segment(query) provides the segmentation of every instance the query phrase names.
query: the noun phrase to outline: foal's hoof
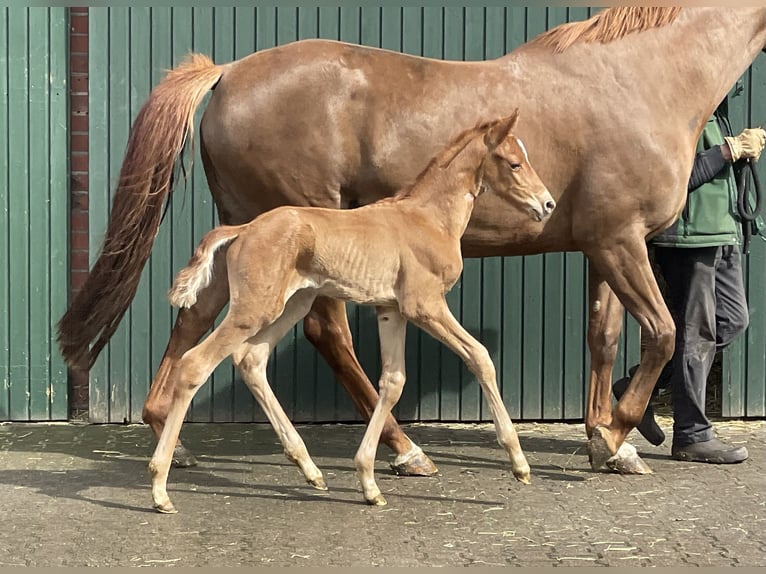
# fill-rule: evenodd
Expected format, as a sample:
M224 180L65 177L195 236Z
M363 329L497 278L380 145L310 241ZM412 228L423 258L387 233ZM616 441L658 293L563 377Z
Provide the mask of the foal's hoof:
M156 504L152 507L159 513L166 514L176 514L178 511L170 501L160 504Z
M185 447L179 444L174 449L172 461L172 466L176 468L185 468L197 466L198 463L194 455Z
M432 476L438 473L438 468L422 450L418 449L418 452L403 460L398 457L390 466L396 475L403 476Z
M366 501L368 505L377 506L383 506L387 505L387 501L386 500L383 496L382 494L379 494L374 497L370 499L366 499Z
M531 484L530 473L529 471L525 471L527 472L522 472L518 473L514 472L514 477L515 475L516 480L524 484Z
M329 489L323 477L320 477L315 479L307 479L307 483L317 490L326 491Z
M652 469L639 457L634 446L628 443L623 443L617 453L606 461L606 467L621 474L634 474L641 475L653 473Z
M609 448L605 436L609 431L603 427L596 427L593 431L593 435L586 445L590 463L592 470L597 471L601 469L614 455Z

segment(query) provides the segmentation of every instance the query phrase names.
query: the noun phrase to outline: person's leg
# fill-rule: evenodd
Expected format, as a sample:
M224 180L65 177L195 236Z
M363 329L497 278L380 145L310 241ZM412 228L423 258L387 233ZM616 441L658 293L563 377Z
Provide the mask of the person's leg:
M747 329L749 322L749 314L741 265L741 256L738 246L727 246L722 248L722 257L717 267L715 288L716 302L716 351L720 351L727 347L733 340Z
M724 463L739 462L747 457L747 451L742 447L734 448L721 442L715 437L711 423L705 414L705 398L707 379L715 357L717 337L716 332L719 287L718 270L727 266L723 257L725 249L718 247L705 248L659 248L655 250L656 260L661 269L667 285L667 303L677 327L676 349L672 359L670 384L672 392L674 420L672 454L676 459L703 462ZM724 290L731 284L730 273L726 273L723 280Z

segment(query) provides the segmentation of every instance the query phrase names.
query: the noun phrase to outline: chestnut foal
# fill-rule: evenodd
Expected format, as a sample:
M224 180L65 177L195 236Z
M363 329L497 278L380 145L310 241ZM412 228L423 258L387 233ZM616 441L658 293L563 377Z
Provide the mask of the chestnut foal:
M353 210L294 207L279 207L242 226L219 226L204 237L187 267L179 273L168 295L173 305L188 308L195 304L198 292L209 284L216 250L228 244L225 256L231 301L226 318L205 340L184 354L171 374L174 386L173 404L149 466L154 507L163 514L176 512L165 488L172 457L185 414L194 395L219 363L230 355L277 432L288 458L299 466L310 485L326 490L324 479L271 390L266 377L268 356L287 331L308 313L316 296L323 295L377 307L382 369L379 385L379 398L354 461L367 503L375 505L387 504L374 480L374 459L383 424L399 398L405 381L405 327L409 320L458 353L479 381L492 413L498 440L510 457L513 474L520 482L529 482L529 467L497 387L495 369L486 349L457 323L444 298L463 270L460 241L468 223L476 197L484 191L493 193L538 221L546 220L556 203L529 163L523 144L511 132L519 112L463 132L426 167L413 184L390 198Z

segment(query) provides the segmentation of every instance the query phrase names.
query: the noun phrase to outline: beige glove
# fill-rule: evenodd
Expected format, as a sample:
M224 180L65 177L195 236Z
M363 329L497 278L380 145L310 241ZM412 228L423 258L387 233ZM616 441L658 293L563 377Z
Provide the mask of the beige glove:
M732 162L742 159L753 158L757 161L766 143L766 131L760 128L747 128L735 137L726 137L724 138L731 151L732 158Z

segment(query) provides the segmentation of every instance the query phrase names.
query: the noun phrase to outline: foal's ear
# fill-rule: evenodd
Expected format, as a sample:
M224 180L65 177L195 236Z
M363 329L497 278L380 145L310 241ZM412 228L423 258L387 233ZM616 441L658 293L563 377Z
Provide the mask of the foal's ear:
M492 123L485 137L485 141L489 148L493 149L499 145L509 134L517 122L519 111L517 107L510 116L499 119Z

